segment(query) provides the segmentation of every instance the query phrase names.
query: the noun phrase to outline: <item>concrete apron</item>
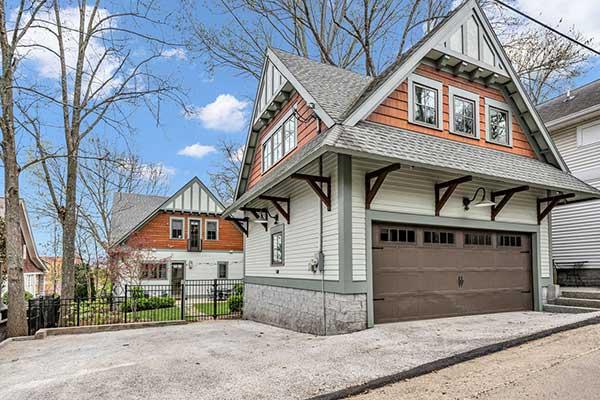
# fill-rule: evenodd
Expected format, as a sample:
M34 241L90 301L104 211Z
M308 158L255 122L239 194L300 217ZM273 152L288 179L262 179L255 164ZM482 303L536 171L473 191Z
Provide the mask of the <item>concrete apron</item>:
M467 361L513 347L519 346L531 341L537 340L558 333L591 325L600 324L600 316L597 315L588 319L548 329L501 342L495 343L440 359L397 373L372 380L362 384L323 394L309 398L308 400L333 400L342 399L363 393L368 390L379 388L393 383L423 375L436 371Z

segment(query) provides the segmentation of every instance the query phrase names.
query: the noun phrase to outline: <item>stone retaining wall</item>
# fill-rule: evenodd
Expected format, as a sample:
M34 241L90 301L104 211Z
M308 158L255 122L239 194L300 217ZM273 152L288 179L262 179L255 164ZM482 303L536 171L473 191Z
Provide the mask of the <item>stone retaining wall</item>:
M244 291L244 318L301 332L321 335L325 335L323 320L323 292L315 291L262 285L252 284L246 284ZM367 325L367 307L366 294L349 294L325 293L325 316L328 335L348 333L366 329Z
M7 338L8 334L7 324L7 320L0 320L0 342L4 341Z
M580 286L585 287L600 287L600 269L591 269L582 268L578 269L561 269L557 270L557 284L564 287L576 287Z

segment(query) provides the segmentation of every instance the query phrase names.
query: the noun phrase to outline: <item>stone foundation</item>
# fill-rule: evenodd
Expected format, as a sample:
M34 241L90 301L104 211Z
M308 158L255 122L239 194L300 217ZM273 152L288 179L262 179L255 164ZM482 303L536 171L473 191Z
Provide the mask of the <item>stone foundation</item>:
M323 320L323 294L318 291L307 290L252 284L246 284L244 291L244 318L300 332L321 335L325 335ZM327 335L348 333L366 329L367 325L367 307L366 294L349 294L325 293L325 308Z
M563 287L600 287L600 269L593 269L582 268L578 269L561 269L557 270L557 284Z

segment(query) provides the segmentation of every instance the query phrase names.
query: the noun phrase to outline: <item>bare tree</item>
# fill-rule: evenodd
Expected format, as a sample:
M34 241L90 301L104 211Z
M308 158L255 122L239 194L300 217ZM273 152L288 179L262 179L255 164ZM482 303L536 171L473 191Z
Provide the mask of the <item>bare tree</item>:
M447 14L453 2L449 0L290 0L221 0L198 7L198 1L182 0L185 32L192 32L188 44L190 48L203 56L210 71L217 67L228 67L241 74L253 76L258 79L263 63L264 51L267 46L279 46L302 56L318 58L322 62L374 76L404 51L405 47L422 33L425 25L430 28ZM194 10L201 10L204 15L207 8L226 17L229 21L216 28L202 21L202 16L194 15Z
M20 1L17 5L0 0L0 49L2 57L2 73L0 77L0 99L2 110L0 117L0 129L2 133L2 159L4 170L5 214L5 236L13 239L6 242L6 261L9 299L8 328L8 336L21 336L27 334L26 313L24 299L23 265L20 223L20 195L19 180L21 171L17 151L17 124L15 115L17 111L16 104L19 100L20 90L17 83L17 71L21 58L18 48L21 44L25 35L37 21L37 17L43 10L46 4L45 0Z
M173 45L160 35L162 26L166 26L166 20L153 17L157 12L153 3L136 2L80 1L72 8L62 8L59 0L52 0L52 8L36 26L51 40L46 43L31 39L28 45L32 50L44 52L55 59L58 70L58 86L45 91L38 90L32 91L32 95L42 97L59 109L64 137L64 147L51 149L41 139L35 138L52 206L62 228L62 276L61 295L66 298L72 297L74 292L74 263L76 247L79 176L81 146L90 134L98 129L110 130L116 135L125 135L127 130L133 129L127 122L133 107L146 106L156 117L158 122L160 102L166 99L178 100L178 92L174 76L161 76L152 69L155 63L163 57L165 46ZM66 154L65 161L59 170L62 188L57 187L47 162L56 156L59 150ZM137 51L141 40L144 44L144 51Z
M539 103L550 97L567 89L587 70L591 54L581 46L558 35L538 25L503 8L493 1L485 1L483 5L486 12L529 96L534 102ZM588 45L592 42L573 27L566 28L565 32L575 39ZM562 29L562 20L557 22L555 28Z
M243 148L238 142L222 139L219 143L217 148L220 153L222 158L220 163L217 168L208 172L211 188L224 203L231 203L235 197L235 192L238 175L241 167L243 154Z

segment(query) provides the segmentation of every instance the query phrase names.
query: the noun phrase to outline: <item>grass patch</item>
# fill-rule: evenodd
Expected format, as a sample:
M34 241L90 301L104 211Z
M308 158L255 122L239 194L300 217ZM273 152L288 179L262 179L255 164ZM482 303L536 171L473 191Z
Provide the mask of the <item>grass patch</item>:
M139 311L127 313L127 318L128 322L141 321L162 321L181 320L181 307L175 305L174 307L155 309Z
M207 315L214 315L214 306L213 301L209 303L199 303L194 305L195 309L200 312ZM229 306L227 301L216 302L216 314L219 315L230 314Z

